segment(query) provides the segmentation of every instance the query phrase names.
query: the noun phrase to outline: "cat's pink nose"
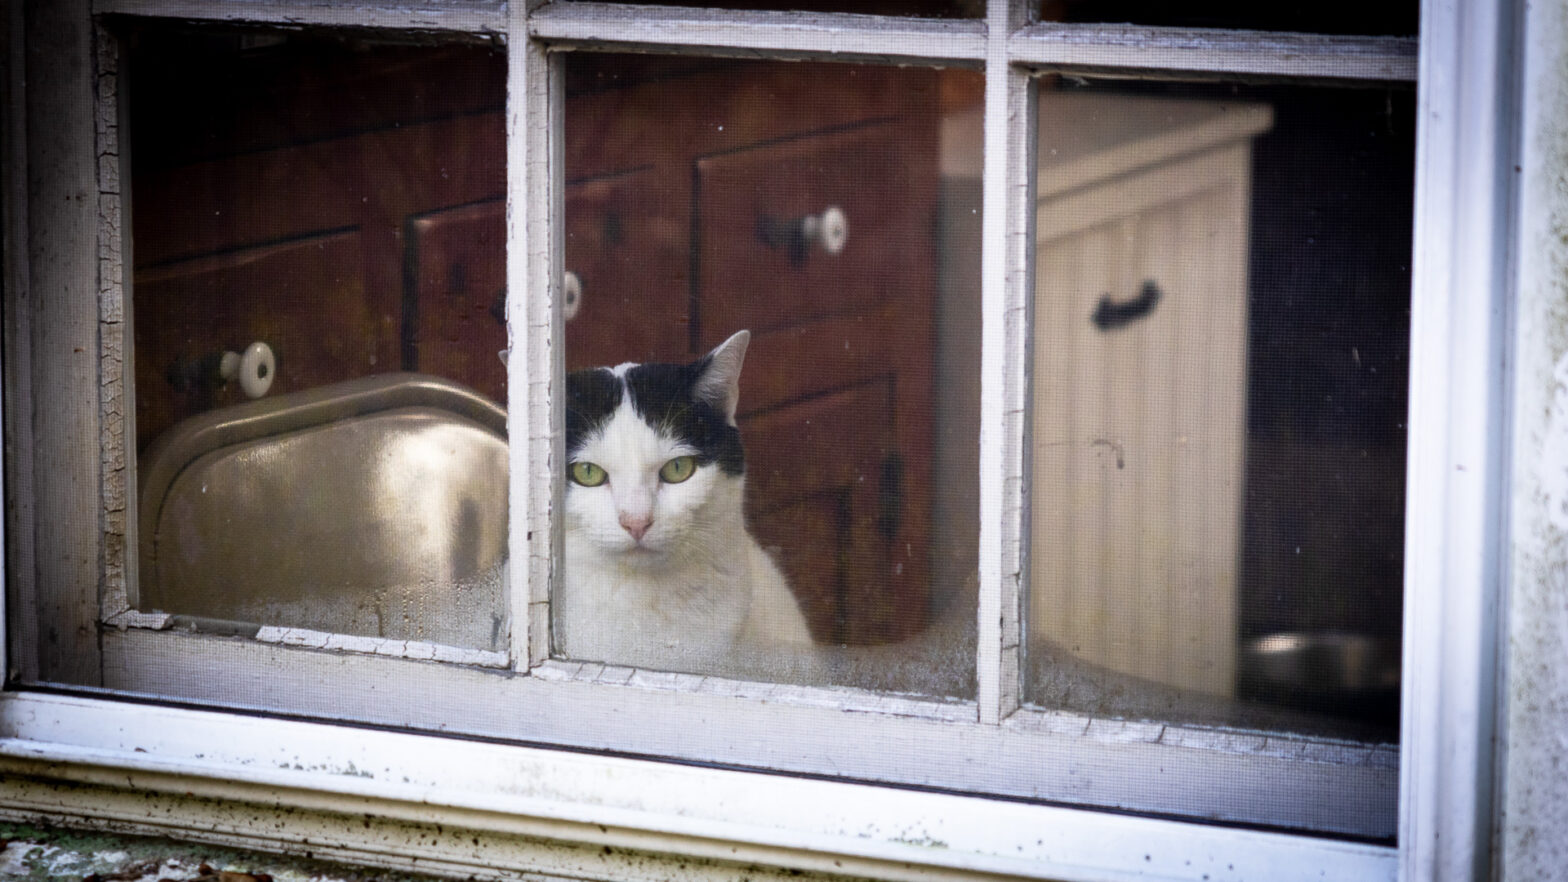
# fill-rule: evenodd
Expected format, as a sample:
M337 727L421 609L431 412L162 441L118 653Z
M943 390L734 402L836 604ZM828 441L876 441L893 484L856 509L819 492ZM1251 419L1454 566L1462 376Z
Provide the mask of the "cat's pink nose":
M634 516L623 513L619 515L619 524L639 543L650 527L652 522L651 516Z

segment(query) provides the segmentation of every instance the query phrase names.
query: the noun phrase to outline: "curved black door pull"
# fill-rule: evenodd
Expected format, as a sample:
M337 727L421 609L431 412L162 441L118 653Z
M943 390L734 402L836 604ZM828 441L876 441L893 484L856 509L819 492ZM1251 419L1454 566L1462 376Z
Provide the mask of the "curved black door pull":
M1091 317L1093 324L1102 332L1124 327L1152 312L1164 294L1152 279L1144 281L1137 297L1119 303L1112 300L1109 294L1102 295Z

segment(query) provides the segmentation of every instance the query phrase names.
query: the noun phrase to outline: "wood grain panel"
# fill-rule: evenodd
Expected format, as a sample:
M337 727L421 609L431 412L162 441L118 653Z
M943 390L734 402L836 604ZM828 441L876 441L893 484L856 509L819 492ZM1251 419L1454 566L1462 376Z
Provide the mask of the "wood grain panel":
M914 106L937 107L936 79L928 73L873 65L811 64L636 57L573 52L567 61L568 105L566 125L567 183L650 166L673 164L681 172L688 171L691 158L895 117Z
M498 353L508 347L504 310L505 276L505 202L491 201L434 212L408 220L407 295L404 301L402 355L404 368L457 380L502 404L506 403L506 368Z
M407 214L499 197L504 193L504 133L500 114L486 114L396 128L210 160L170 169L137 172L134 224L138 268L230 249L285 240L312 232L357 226L367 230L383 230L394 246L389 259L391 284L400 284L401 245L395 241Z
M774 546L817 639L834 643L882 642L913 633L925 621L924 591L911 588L905 574L916 571L913 545L902 542L902 499L896 496L902 477L886 473L903 465L890 417L894 406L892 377L872 377L859 386L812 398L742 420L741 429L752 451L748 465L750 523L765 546Z
M577 275L583 290L575 315L565 322L567 369L627 362L685 362L690 348L690 188L688 178L645 170L567 185L565 189L565 269Z

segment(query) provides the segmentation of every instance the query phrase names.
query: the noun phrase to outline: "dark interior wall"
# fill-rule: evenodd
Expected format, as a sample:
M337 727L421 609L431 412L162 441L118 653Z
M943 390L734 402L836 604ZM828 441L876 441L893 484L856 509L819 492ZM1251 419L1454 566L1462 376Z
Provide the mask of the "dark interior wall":
M1275 102L1276 128L1255 142L1250 269L1249 439L1241 616L1242 638L1291 630L1343 630L1398 637L1402 594L1405 456L1410 312L1410 261L1413 215L1414 93L1410 90L1291 90Z

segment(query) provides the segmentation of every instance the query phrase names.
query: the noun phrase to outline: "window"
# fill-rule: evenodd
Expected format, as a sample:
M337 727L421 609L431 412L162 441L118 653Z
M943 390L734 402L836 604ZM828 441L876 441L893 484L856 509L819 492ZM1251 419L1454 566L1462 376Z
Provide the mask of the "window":
M317 721L267 724L315 740L347 723L391 728L353 749L420 782L448 772L483 791L481 767L452 762L432 732L484 739L486 760L519 776L543 753L587 776L624 762L640 787L732 786L752 771L776 793L849 795L837 833L954 806L1002 826L865 834L896 849L953 836L994 857L1012 843L1034 872L1071 874L1124 860L1016 837L1030 823L1176 839L1245 827L1243 852L1372 875L1391 873L1400 823L1400 764L1427 755L1395 726L1401 675L1399 621L1421 570L1404 464L1425 462L1405 415L1426 402L1410 358L1425 302L1410 292L1412 217L1420 240L1415 38L1078 25L1056 4L886 14L466 3L404 10L103 0L89 20L94 96L66 107L89 167L28 166L37 179L73 175L98 197L85 216L30 201L36 225L94 243L55 267L65 292L13 312L10 384L10 648L21 685ZM625 370L582 376L580 367L685 361L746 444L745 531L727 533L727 549L773 562L805 642L750 655L701 630L676 652L584 599L614 583L575 542L584 492L609 485L573 420L604 429ZM689 439L660 452L671 488L723 458ZM666 823L689 809L676 799L650 811L666 835L725 835ZM621 507L611 533L654 530ZM218 713L200 725L233 735L236 717ZM761 830L789 822L764 811L744 821ZM37 405L57 387L73 391L59 410ZM240 736L222 763L259 748ZM1372 29L1408 34L1412 18Z

